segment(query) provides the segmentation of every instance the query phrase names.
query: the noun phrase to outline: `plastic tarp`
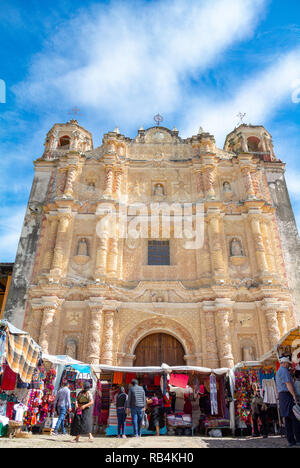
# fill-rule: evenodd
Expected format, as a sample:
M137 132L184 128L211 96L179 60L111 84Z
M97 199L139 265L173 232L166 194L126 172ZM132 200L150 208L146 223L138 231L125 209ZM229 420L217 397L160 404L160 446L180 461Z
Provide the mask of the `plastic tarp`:
M42 357L42 359L50 362L54 364L63 364L66 366L74 364L84 365L84 363L75 360L68 356L63 355L53 356L55 355L44 354L43 352Z
M0 328L8 328L10 334L11 333L13 335L28 335L28 333L17 328L9 322L6 320L0 320Z

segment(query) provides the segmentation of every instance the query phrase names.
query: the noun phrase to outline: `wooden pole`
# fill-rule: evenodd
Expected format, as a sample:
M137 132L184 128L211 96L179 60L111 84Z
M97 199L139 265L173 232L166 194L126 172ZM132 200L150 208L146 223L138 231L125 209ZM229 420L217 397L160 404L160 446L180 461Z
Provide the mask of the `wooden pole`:
M12 276L10 274L7 279L6 289L5 292L2 306L1 310L0 319L3 319L4 315L4 313L7 301L9 291L10 287L11 281Z

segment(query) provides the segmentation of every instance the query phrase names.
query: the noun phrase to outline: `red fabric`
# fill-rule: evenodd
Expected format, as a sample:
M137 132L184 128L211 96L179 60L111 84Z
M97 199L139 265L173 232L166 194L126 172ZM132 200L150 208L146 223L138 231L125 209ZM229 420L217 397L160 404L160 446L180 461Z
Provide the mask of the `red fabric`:
M188 383L189 378L188 375L180 374L171 374L170 381L170 385L171 385L175 387L186 388Z
M170 397L168 398L165 394L163 397L164 403L164 407L167 408L171 408L172 398Z
M15 390L17 378L17 374L12 371L8 365L6 365L2 381L1 389L7 391Z
M190 399L186 399L185 401L184 408L184 413L187 414L193 415L192 414L192 405Z
M7 402L7 404L6 417L10 419L11 420L13 419L13 415L14 407L15 403L11 402Z
M159 376L155 376L154 379L154 385L156 386L160 386L160 376L158 375Z
M127 373L126 376L126 382L124 383L129 384L131 384L132 380L136 379L136 374L134 373Z

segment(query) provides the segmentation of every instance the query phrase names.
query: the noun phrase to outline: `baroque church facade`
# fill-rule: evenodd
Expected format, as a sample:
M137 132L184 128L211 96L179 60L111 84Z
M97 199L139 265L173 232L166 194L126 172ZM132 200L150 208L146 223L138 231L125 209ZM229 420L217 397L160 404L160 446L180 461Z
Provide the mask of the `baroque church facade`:
M284 177L285 166L275 155L271 136L263 126L241 125L226 138L224 150L217 147L213 136L201 129L197 135L186 139L180 138L178 130L158 126L145 130L141 127L134 140L123 135L117 129L104 135L102 145L95 150L91 134L79 125L75 119L65 124L56 124L47 135L43 156L35 162L35 174L16 259L5 315L15 325L28 331L47 354L67 354L86 363L127 366L168 365L193 365L213 368L230 367L242 360L255 360L270 350L283 335L296 324L299 301L299 237ZM192 233L183 230L182 236L176 235L174 204L179 213L184 206L189 208L190 231L194 231L198 210L201 210L201 242L189 248ZM149 224L141 228L135 220L138 213L149 220L149 209L154 206L158 213L155 218L158 226L155 236ZM162 208L172 206L169 221L169 231L162 228ZM145 235L131 235L127 228L130 224Z

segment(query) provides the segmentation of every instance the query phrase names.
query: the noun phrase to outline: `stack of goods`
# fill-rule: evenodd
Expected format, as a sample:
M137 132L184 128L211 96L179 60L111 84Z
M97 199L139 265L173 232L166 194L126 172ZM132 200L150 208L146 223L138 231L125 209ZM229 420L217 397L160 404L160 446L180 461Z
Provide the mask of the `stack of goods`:
M190 427L192 424L192 417L190 414L186 414L178 412L177 413L170 415L167 416L167 418L168 426L172 427L176 427L178 426L183 427L185 426Z
M236 375L235 383L236 393L235 397L236 399L236 415L239 419L241 421L247 425L251 425L251 407L252 385L255 384L259 384L259 373L255 370L251 369L239 371Z

